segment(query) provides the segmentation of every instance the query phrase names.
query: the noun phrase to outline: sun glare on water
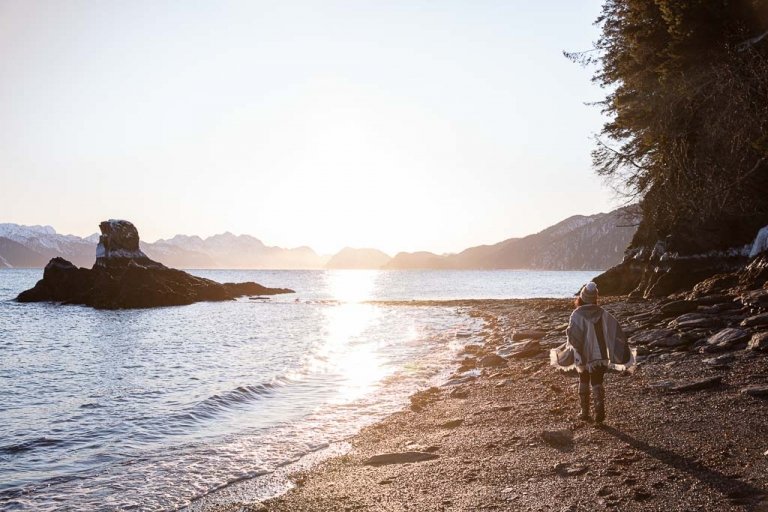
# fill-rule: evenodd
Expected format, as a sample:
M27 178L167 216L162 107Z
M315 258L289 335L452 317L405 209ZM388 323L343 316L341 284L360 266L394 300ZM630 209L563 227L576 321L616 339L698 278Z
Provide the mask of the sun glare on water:
M327 372L338 375L341 380L338 404L347 403L363 396L373 390L391 371L384 367L380 351L380 340L372 335L379 320L380 311L378 307L364 302L371 299L378 277L378 271L337 271L328 274L328 288L339 304L326 308L325 313L325 327L320 354Z

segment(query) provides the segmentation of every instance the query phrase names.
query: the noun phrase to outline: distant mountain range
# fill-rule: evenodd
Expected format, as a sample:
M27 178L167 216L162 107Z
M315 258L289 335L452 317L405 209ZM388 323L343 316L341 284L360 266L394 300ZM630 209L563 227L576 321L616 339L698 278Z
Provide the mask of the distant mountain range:
M619 263L636 230L639 217L637 207L631 206L609 212L588 216L577 215L566 219L538 233L521 238L511 238L495 244L473 247L456 254L437 255L429 252L399 253L393 258L379 250L346 248L331 256L319 255L309 247L285 248L267 246L258 239L249 235L219 234L204 239L197 236L177 235L172 238L151 243L141 242L141 249L151 258L175 268L328 269L366 268L377 269L503 269L597 270L609 268ZM60 256L79 266L90 267L94 262L98 233L85 238L59 234L50 226L26 226L0 223L0 267L31 268L44 267L52 257Z
M511 238L493 245L486 245L469 248L457 254L439 255L427 252L399 253L383 267L393 269L424 269L428 268L457 269L530 269L553 270L596 270L609 268L621 262L625 251L635 233L639 219L638 209L633 205L609 212L586 216L578 215L570 217L538 233L521 238Z

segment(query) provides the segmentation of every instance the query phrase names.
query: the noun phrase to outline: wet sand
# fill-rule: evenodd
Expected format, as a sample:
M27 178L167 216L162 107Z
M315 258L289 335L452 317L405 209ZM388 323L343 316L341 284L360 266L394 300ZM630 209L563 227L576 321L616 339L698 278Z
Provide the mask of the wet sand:
M420 392L411 398L411 407L367 428L351 439L352 450L292 476L295 488L276 498L260 504L237 504L219 508L223 511L446 511L481 510L566 511L614 510L715 511L768 511L768 401L760 390L768 387L768 353L747 348L744 335L731 345L713 347L706 339L754 314L746 304L731 308L734 297L724 297L713 315L713 301L700 300L703 319L689 325L682 321L663 333L679 315L660 311L664 303L612 300L604 304L635 337L641 356L636 371L606 374L607 419L603 427L578 420L577 375L561 373L549 366L547 350L562 342L572 303L567 300L454 301L485 320L485 345L469 345L450 384ZM744 327L746 337L760 335L765 326ZM537 342L513 345L513 338L542 337ZM499 349L509 357L501 360L491 355Z

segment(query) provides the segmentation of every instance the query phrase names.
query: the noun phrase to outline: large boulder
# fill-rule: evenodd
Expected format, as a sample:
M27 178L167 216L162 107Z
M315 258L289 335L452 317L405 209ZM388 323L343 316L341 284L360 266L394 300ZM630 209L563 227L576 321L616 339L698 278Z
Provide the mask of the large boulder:
M102 309L140 308L191 304L200 301L217 301L230 300L243 295L268 295L293 292L292 290L279 288L268 288L254 282L238 283L220 283L168 267L147 257L139 248L138 231L129 221L111 220L99 224L102 232L97 249L97 259L92 269L79 268L63 258L53 258L45 268L43 277L32 289L21 292L17 298L18 302L34 302L49 301L67 304L80 304Z
M110 219L99 224L101 233L97 247L95 267L119 267L131 264L151 268L166 268L161 263L153 261L141 251L139 245L140 241L138 231L130 221Z

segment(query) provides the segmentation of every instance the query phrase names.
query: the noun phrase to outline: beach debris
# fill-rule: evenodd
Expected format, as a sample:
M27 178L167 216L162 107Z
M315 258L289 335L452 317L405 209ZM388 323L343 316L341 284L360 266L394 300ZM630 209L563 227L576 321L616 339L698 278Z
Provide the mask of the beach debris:
M439 458L439 455L434 453L415 451L408 451L404 452L398 452L386 453L375 455L363 461L363 465L378 466L383 465L412 463L433 460Z

